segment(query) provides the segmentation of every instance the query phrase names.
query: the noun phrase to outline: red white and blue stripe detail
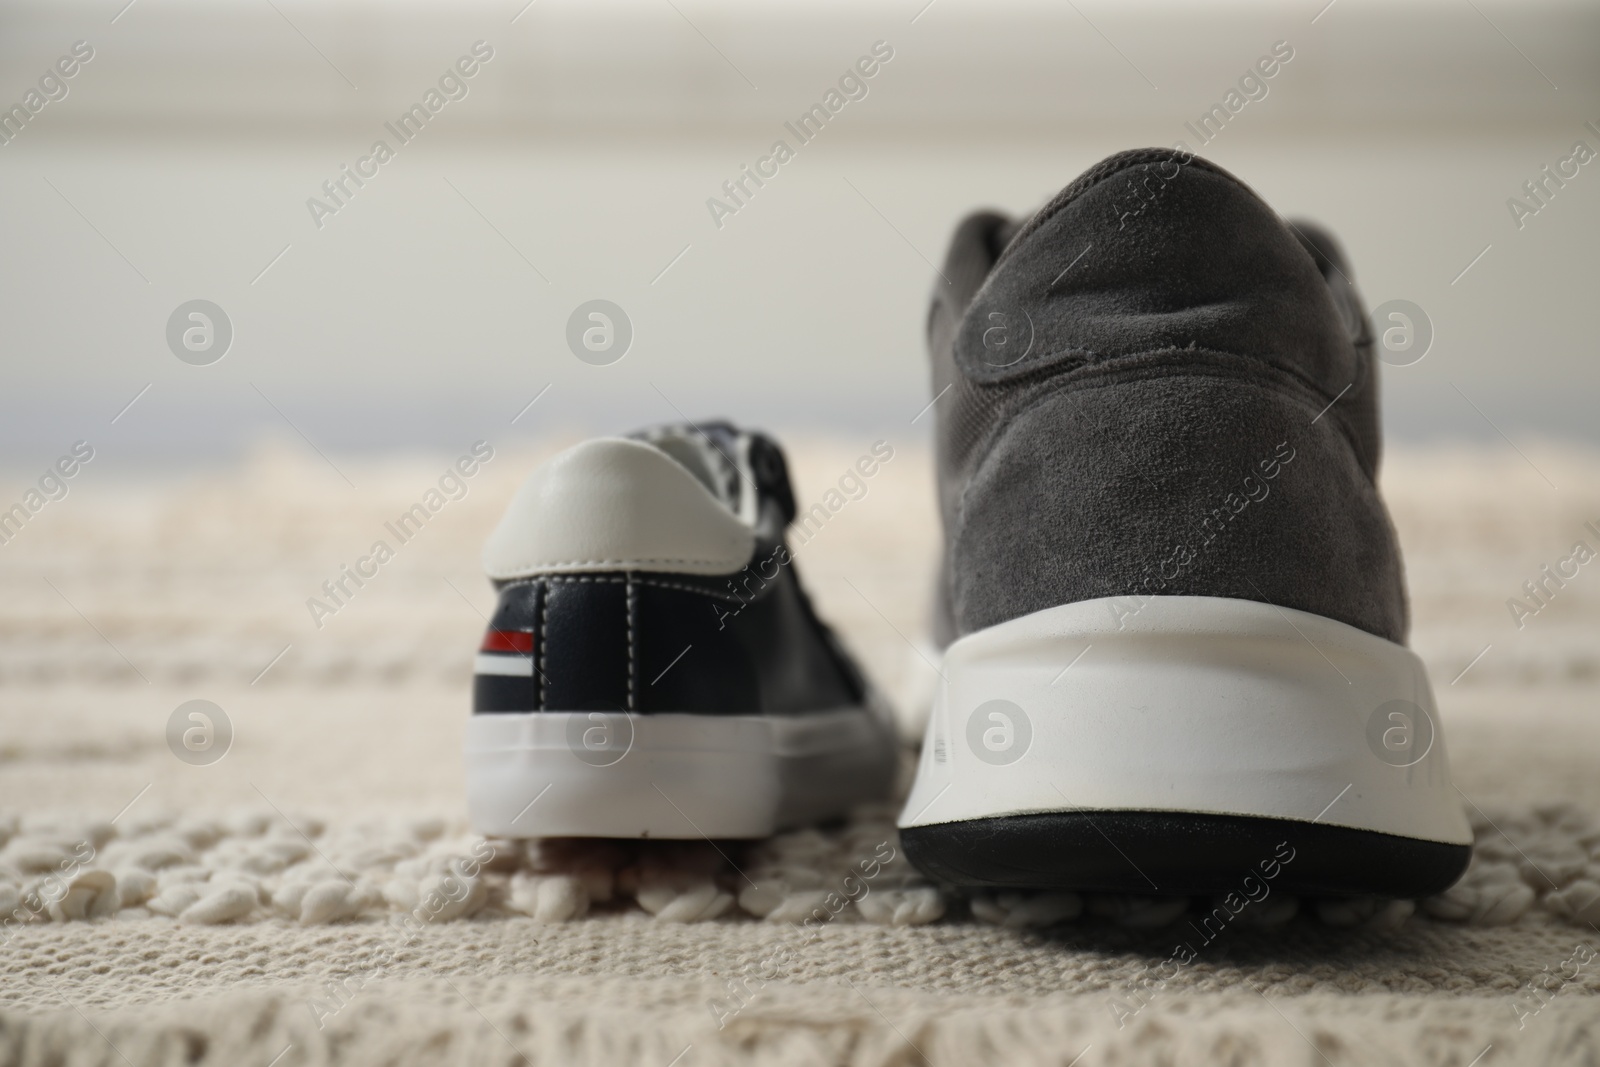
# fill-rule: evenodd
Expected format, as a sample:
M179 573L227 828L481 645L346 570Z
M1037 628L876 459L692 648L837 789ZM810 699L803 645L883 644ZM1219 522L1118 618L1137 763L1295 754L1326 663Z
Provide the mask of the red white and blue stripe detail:
M499 630L491 628L486 632L482 643L475 658L475 673L481 675L494 675L516 677L532 677L534 673L533 651L534 653L533 634L527 631L511 630Z

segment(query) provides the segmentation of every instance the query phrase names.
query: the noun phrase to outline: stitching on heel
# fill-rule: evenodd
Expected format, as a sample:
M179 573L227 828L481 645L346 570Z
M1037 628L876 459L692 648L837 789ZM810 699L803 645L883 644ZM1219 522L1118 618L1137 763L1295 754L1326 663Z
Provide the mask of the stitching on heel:
M635 680L637 669L635 648L636 642L636 586L630 572L624 575L627 623L628 667L628 710L636 711L636 685Z
M537 706L542 711L547 709L547 685L546 680L548 668L547 654L548 642L548 605L549 589L546 583L537 583L540 609L539 639L538 643L539 675L537 682Z

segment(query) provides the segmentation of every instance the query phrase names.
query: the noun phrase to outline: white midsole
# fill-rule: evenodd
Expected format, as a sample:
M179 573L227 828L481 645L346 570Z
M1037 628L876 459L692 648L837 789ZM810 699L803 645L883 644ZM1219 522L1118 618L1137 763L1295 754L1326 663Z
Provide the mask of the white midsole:
M1047 609L968 635L948 647L915 783L899 821L902 828L1013 814L1084 809L1217 813L1312 821L1452 844L1470 844L1473 835L1451 782L1443 737L1423 664L1410 650L1335 620L1236 598L1160 597L1096 599Z
M467 720L465 754L469 816L478 833L517 837L577 836L680 838L746 838L767 836L779 828L844 814L854 805L883 797L892 778L896 743L883 711L875 707L789 715L641 714L578 712L477 713Z

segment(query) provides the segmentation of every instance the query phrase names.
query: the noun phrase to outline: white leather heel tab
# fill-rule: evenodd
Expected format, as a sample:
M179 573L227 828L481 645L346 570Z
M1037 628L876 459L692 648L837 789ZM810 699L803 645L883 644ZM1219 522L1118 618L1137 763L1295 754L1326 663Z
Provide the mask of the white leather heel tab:
M689 574L730 574L746 566L754 549L754 534L688 470L654 446L630 439L600 437L564 451L535 471L519 490L485 546L481 560L490 579L506 580L546 573L640 570Z

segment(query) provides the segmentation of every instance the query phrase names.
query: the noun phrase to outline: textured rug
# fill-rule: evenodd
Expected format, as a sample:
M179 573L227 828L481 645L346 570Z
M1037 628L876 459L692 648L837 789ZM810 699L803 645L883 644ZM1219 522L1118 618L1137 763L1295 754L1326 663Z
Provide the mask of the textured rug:
M167 477L96 476L94 464L0 552L0 1017L0 1064L601 1063L1277 1063L1588 1063L1600 1058L1600 929L1600 579L1589 573L1528 589L1600 520L1596 456L1552 447L1517 454L1397 451L1385 480L1411 571L1416 646L1431 670L1478 853L1461 885L1428 901L1321 902L1272 896L1217 918L1217 901L1009 894L951 897L922 881L900 856L890 808L862 810L846 823L744 844L483 841L463 823L458 742L473 648L493 599L476 569L476 548L535 455L503 452L320 628L305 604L436 482L448 457L339 462L355 489L315 458L269 447L238 467ZM798 554L804 581L914 727L933 675L917 653L936 538L927 455L897 442L894 460ZM792 448L799 496L817 499L872 441L812 440ZM191 700L211 702L198 751L182 744Z

